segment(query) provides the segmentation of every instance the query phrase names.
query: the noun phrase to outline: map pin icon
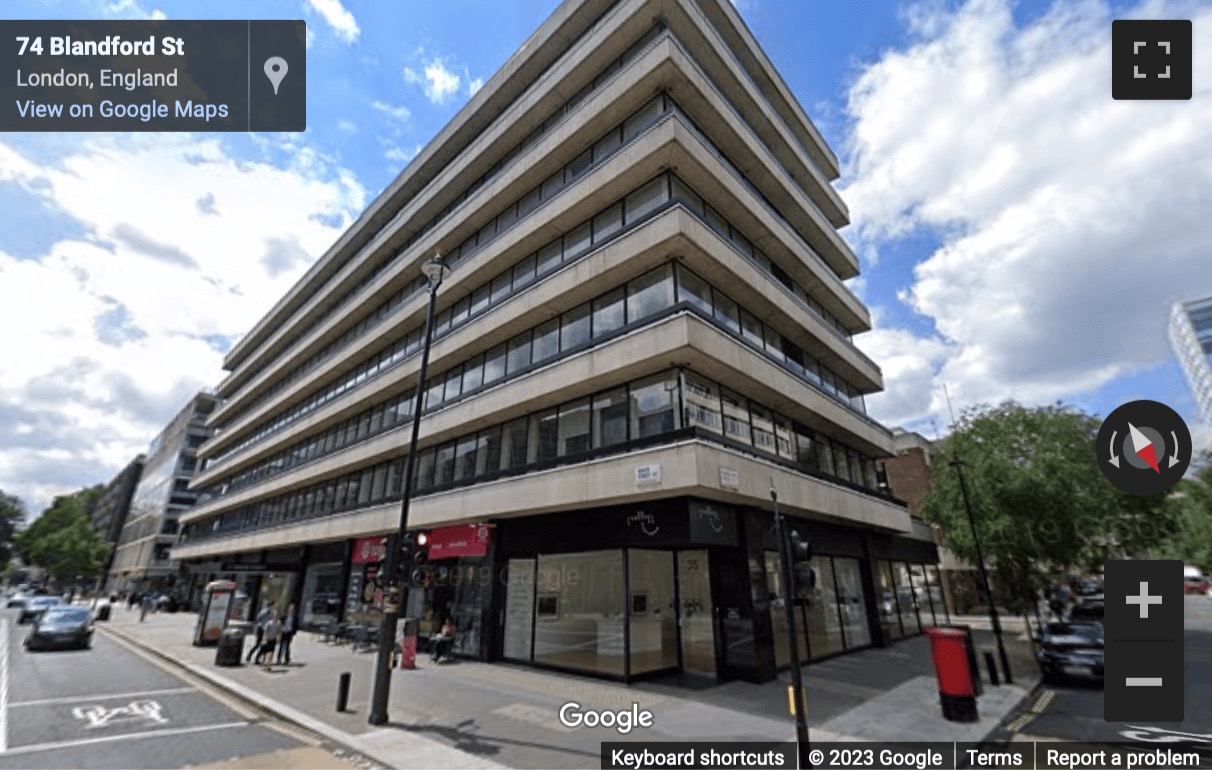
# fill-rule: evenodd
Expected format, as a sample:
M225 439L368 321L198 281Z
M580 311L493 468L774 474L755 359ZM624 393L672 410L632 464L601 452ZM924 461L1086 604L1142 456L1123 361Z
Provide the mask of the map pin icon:
M275 56L267 59L264 65L264 71L273 86L275 95L278 94L279 85L287 73L288 69L287 61L280 57Z

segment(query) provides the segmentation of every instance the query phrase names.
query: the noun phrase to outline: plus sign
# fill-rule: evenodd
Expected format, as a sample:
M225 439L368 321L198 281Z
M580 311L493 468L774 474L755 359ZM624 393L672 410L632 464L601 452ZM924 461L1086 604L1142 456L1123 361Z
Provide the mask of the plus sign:
M1129 595L1126 600L1128 604L1134 604L1139 605L1140 614L1139 615L1140 619L1148 619L1149 605L1154 604L1162 605L1162 598L1160 595L1152 596L1148 594L1148 582L1143 580L1140 584L1140 595L1136 596Z

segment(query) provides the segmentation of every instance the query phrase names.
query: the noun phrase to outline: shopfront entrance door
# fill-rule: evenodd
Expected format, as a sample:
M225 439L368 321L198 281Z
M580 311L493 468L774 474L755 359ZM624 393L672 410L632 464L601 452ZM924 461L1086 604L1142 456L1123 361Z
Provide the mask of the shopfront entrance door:
M708 552L704 549L678 551L677 555L678 607L678 619L682 660L682 671L686 674L716 677L717 671L715 629L715 610L712 599Z

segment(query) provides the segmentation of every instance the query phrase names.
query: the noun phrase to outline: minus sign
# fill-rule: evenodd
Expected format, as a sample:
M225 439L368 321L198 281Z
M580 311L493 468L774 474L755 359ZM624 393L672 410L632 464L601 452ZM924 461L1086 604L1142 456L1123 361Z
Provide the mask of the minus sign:
M1160 677L1127 677L1125 681L1127 687L1159 687L1163 686L1163 679Z

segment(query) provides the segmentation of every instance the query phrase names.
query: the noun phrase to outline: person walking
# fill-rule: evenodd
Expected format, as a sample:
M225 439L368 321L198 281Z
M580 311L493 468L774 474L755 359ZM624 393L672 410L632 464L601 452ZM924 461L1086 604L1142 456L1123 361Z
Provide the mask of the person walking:
M272 610L268 604L258 613L254 623L254 644L247 655L246 662L252 662L261 649L265 625L268 621Z
M282 630L282 623L278 619L276 611L271 610L264 628L263 639L257 658L257 663L263 665L266 671L270 671L274 661L275 649Z
M141 607L140 622L143 622L148 612L152 608L153 600L151 592L145 592L142 597L140 605Z
M298 626L295 603L291 603L288 607L286 615L282 622L277 654L277 664L282 665L291 665L291 645Z

